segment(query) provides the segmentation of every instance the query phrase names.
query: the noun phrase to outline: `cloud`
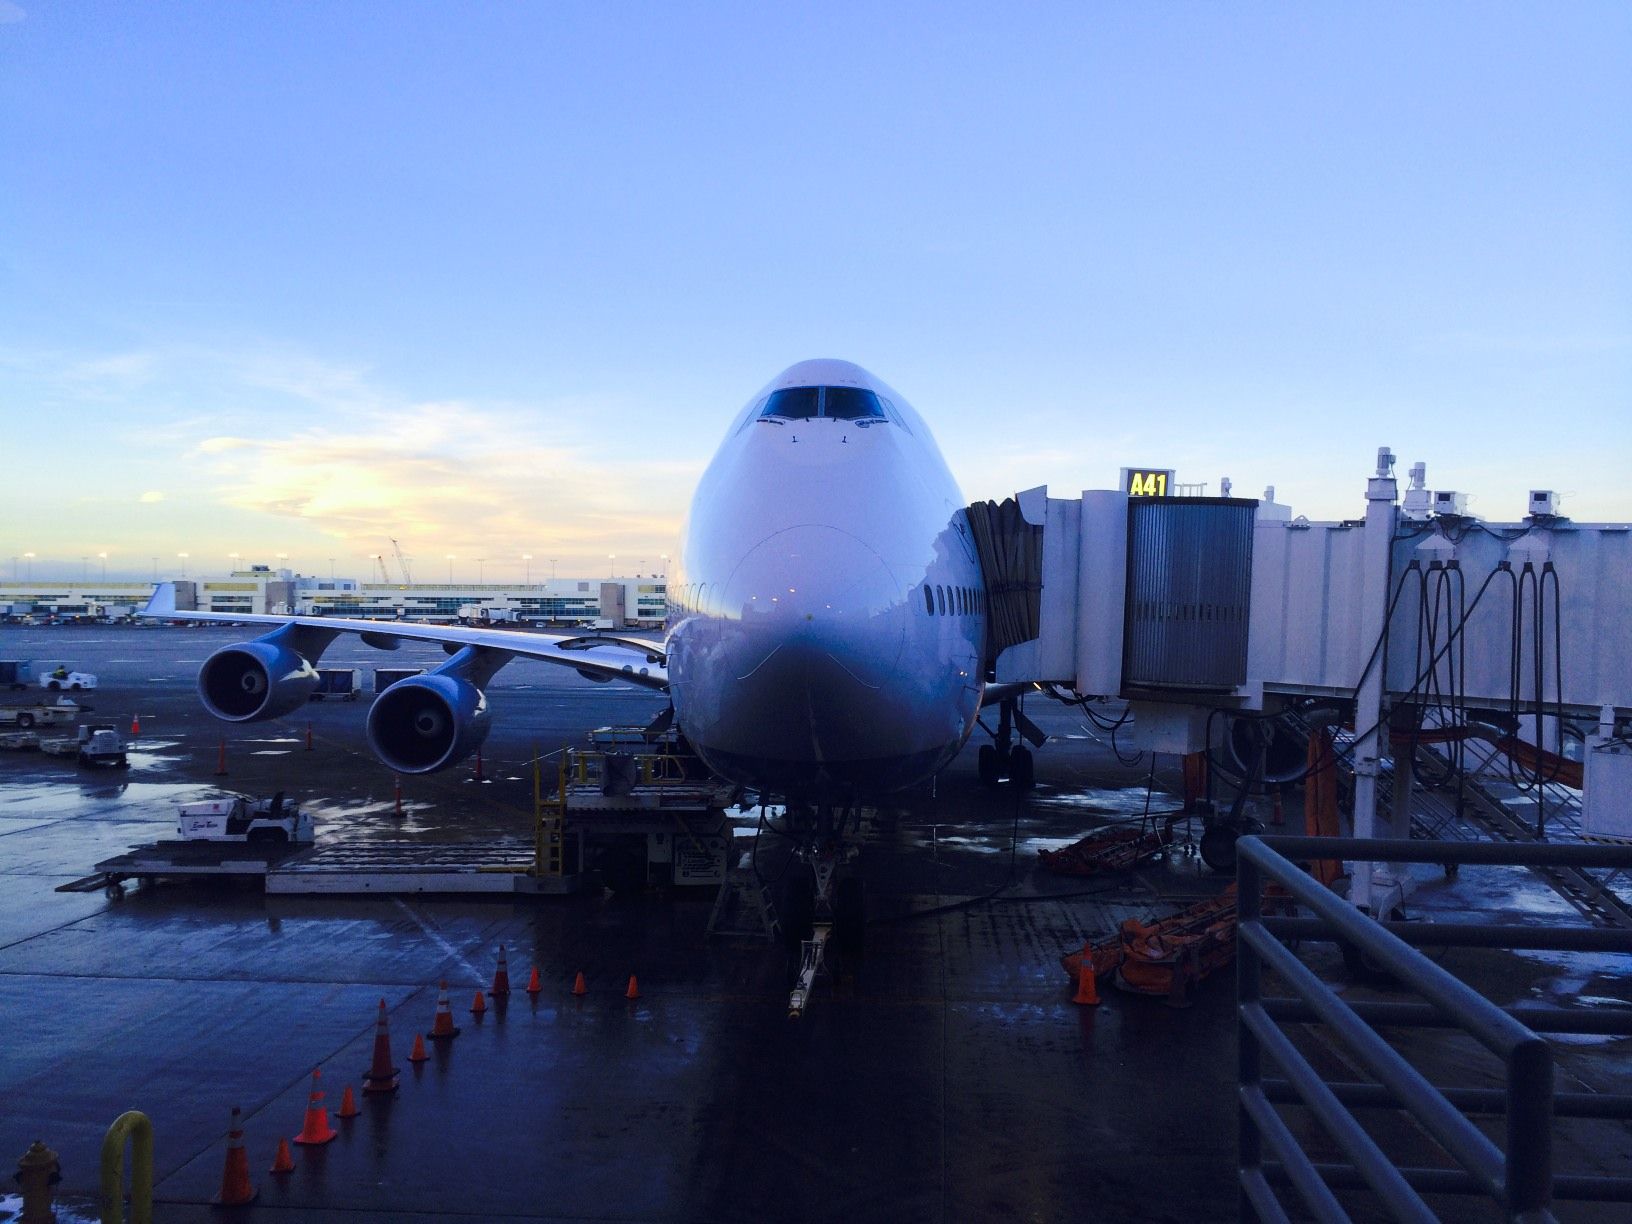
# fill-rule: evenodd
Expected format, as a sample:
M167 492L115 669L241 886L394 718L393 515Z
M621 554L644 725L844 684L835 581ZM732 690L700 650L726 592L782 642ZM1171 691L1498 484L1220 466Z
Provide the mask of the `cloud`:
M451 550L462 556L501 556L552 549L568 554L578 549L656 553L670 546L700 464L630 457L622 449L604 457L582 443L539 441L541 429L531 414L449 400L343 415L335 425L314 425L277 438L210 437L192 449L216 477L215 498L233 509L299 520L334 538L374 551L392 536L431 555Z
M163 502L166 498L165 492L153 490L143 492L138 499L141 504L152 504Z

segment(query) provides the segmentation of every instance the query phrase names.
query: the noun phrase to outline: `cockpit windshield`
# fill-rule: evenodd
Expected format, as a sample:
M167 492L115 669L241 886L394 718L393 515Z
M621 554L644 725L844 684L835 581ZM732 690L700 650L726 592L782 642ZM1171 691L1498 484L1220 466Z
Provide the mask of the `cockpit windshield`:
M856 421L887 420L886 413L877 396L869 390L850 387L800 387L781 389L770 394L759 414L759 418L804 419L823 417Z

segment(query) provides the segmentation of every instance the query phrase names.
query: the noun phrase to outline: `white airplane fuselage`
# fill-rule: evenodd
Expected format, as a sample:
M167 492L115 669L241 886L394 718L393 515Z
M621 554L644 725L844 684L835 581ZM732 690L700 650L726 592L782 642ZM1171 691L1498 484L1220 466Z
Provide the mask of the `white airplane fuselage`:
M668 670L676 724L704 761L723 777L762 789L821 803L897 791L929 777L959 751L974 727L982 693L981 658L985 627L983 583L960 492L923 421L901 396L855 364L820 359L794 365L756 394L738 415L696 490L682 535L679 562L669 580Z

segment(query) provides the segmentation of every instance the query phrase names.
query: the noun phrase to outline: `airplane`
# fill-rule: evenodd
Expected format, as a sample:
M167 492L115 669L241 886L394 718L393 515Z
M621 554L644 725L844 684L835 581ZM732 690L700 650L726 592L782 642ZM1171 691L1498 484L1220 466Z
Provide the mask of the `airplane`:
M201 667L197 688L208 712L231 723L275 718L302 707L319 680L314 666L336 635L354 632L371 646L392 650L403 640L439 641L452 657L433 672L399 681L380 694L367 714L367 742L381 761L395 772L418 775L450 767L476 751L491 725L485 685L513 657L564 664L595 680L620 680L668 692L674 725L706 767L727 781L787 800L786 825L813 871L784 917L797 935L809 935L818 913L832 914L844 940L860 938L860 878L834 878L853 853L861 803L914 787L944 767L970 739L983 704L1001 703L1001 724L981 753L982 780L1031 784L1031 752L1013 740L1015 727L1038 744L1042 738L1014 706L1023 685L989 685L983 673L988 605L985 582L962 496L925 422L904 397L859 365L823 358L794 364L767 383L740 409L696 488L668 586L667 629L662 644L618 637L555 637L529 631L338 618L176 611L173 584L161 584L144 614L171 619L275 624L265 636L215 651Z

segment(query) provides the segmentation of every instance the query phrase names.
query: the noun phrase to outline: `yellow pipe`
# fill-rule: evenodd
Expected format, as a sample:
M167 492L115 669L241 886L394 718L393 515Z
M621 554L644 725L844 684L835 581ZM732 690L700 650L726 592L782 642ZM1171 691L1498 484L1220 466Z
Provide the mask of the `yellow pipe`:
M101 1176L102 1224L123 1224L123 1162L125 1142L129 1139L132 1151L131 1168L131 1224L152 1224L153 1150L153 1129L150 1120L141 1112L132 1110L120 1115L108 1129L102 1146L100 1168Z

